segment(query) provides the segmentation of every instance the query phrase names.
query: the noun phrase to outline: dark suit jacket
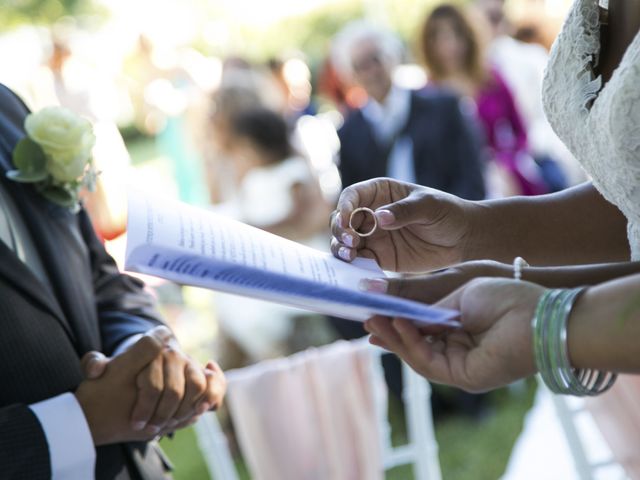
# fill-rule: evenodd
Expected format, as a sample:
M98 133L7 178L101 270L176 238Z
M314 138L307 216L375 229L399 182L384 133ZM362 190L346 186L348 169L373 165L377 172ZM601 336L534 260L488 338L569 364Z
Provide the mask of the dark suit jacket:
M42 259L51 287L43 284L4 242L0 243L0 478L46 479L51 476L48 445L39 422L27 405L67 392L74 391L83 378L80 366L80 356L91 350L100 350L109 355L122 340L133 334L143 333L161 323L150 297L142 291L142 282L121 274L96 237L89 219L84 211L76 214L45 200L32 187L7 180L4 172L11 168L11 157L14 146L24 136L23 125L27 109L11 91L0 84L0 181L17 205ZM155 447L143 444L111 445L97 448L96 476L100 479L123 478L162 478L164 469Z
M470 124L460 111L458 98L442 92L414 92L411 95L409 119L401 135L407 135L412 139L416 183L454 194L463 198L475 200L484 198L485 192L479 146ZM338 133L341 142L340 163L339 168L344 187L373 178L387 176L388 149L379 144L372 129L360 110L354 110L347 118Z

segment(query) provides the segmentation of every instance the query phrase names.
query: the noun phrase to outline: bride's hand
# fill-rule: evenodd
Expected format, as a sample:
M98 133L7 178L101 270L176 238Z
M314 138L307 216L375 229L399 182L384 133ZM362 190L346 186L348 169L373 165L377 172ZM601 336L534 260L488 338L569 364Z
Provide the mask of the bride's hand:
M448 268L414 276L406 276L399 278L374 278L362 280L359 286L361 290L376 293L384 293L424 303L431 304L439 301L469 281L479 277L496 277L511 278L513 274L513 266L490 260L482 260L480 261L471 261L455 265Z
M332 218L332 251L335 256L346 261L351 261L358 256L375 259L384 270L408 272L424 271L457 263L463 259L467 241L471 234L471 217L474 203L434 189L384 178L380 178L359 183L345 189L339 199L337 209ZM368 237L360 237L349 226L350 214L358 207L366 207L375 211L378 227L375 233ZM358 215L352 227L360 231L367 231L374 225L370 216Z
M457 310L461 312L461 328L440 332L436 330L420 329L407 320L375 317L365 322L365 328L372 334L370 342L396 353L421 375L435 382L452 385L471 392L485 391L502 386L535 373L531 328L531 322L539 299L544 291L543 287L527 282L502 279L480 278L468 283L441 301L436 305Z

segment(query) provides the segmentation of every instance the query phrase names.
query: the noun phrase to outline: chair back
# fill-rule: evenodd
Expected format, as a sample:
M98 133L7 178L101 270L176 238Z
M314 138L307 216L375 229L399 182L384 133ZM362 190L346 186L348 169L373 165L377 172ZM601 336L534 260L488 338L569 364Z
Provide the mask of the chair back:
M438 457L438 446L435 438L430 403L431 388L428 382L403 362L403 395L408 441L406 445L392 446L391 429L388 417L386 388L372 388L373 401L377 431L380 432L379 443L382 464L385 471L401 465L412 464L415 480L441 480L441 475ZM205 459L211 478L218 480L237 480L238 476L225 434L219 424L216 414L212 412L204 415L195 426L199 447ZM367 342L367 351L374 361L368 362L370 368L366 375L373 386L384 385L384 374L381 361L384 350L368 344L366 339L347 342L356 347L362 347ZM228 373L229 389L233 388L233 380L235 376L243 374L243 368ZM227 401L232 401L233 396L229 395Z

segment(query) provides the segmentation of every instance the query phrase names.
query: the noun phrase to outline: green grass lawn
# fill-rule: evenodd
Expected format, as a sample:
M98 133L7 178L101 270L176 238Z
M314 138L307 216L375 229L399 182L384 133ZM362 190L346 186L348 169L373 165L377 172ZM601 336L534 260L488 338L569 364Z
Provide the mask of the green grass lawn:
M481 420L475 420L461 416L450 416L441 420L436 423L436 435L439 446L440 463L444 480L497 480L502 474L506 466L511 450L522 427L524 416L531 406L535 392L535 382L531 380L519 391L501 390L493 393L490 398L491 412ZM205 463L199 452L194 430L190 429L178 432L172 440L164 439L160 444L174 463L175 469L174 476L176 480L205 480L209 478ZM392 402L390 410L394 444L403 442L407 434L402 427L402 414L400 408ZM410 466L402 466L387 472L386 480L409 480L413 478ZM241 460L237 460L240 479L251 479Z

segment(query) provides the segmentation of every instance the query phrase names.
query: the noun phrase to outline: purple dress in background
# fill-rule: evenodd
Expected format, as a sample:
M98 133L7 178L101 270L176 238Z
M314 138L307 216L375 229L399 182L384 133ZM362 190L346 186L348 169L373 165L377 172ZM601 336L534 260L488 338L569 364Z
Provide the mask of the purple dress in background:
M484 129L487 145L491 150L493 159L511 175L519 187L522 195L537 195L547 193L548 189L540 174L537 166L528 152L526 131L521 117L517 110L512 94L498 72L492 69L489 80L476 96L477 116Z

